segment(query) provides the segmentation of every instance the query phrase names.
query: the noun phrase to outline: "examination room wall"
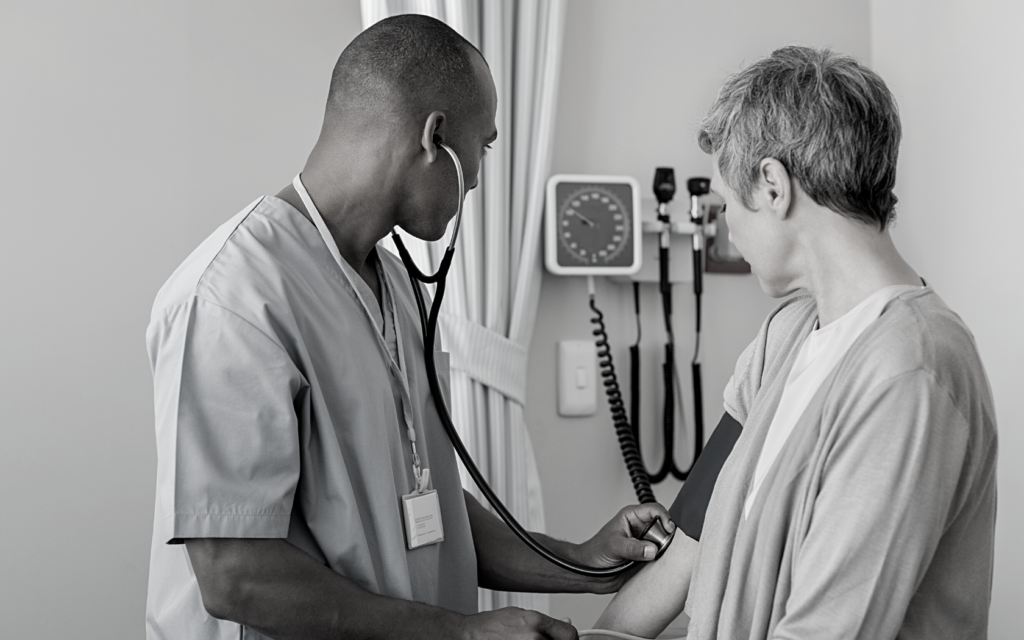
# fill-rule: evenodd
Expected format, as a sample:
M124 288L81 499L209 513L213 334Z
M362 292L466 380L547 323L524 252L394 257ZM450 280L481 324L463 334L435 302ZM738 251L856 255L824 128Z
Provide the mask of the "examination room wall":
M51 0L37 3L0 2L0 183L6 198L0 242L0 640L142 638L155 472L151 382L143 336L155 292L173 269L213 228L257 196L280 188L296 173L317 135L330 69L339 51L361 28L356 0L237 0L143 3L126 0ZM708 161L693 143L693 130L725 74L787 42L827 45L874 62L900 99L906 132L898 191L902 201L896 239L911 261L973 328L992 381L1001 429L999 526L991 638L1018 639L1024 578L1024 504L1018 495L1024 483L1024 408L1017 402L1024 351L1024 293L1011 263L1024 234L1018 190L1024 135L1020 114L1024 43L1016 32L1024 21L1018 2L894 0L656 1L569 0L553 172L629 173L648 193L655 165L675 166L677 179L709 173ZM528 418L543 482L549 532L578 541L592 534L621 505L633 500L603 398L592 418L557 417L554 370L556 341L591 337L584 281L545 275L530 365ZM720 395L736 357L774 303L761 293L752 276L709 276L706 282L704 339L706 427L710 431L721 412ZM602 280L597 285L620 372L627 371L627 347L634 339L631 290ZM687 415L692 420L687 368L692 349L692 293L689 283L676 286L676 331ZM654 382L662 332L653 286L644 288L645 378ZM558 596L552 598L552 612L588 626L596 619L607 596ZM644 407L645 453L656 454L655 390L647 388ZM671 501L680 483L668 482L656 489L660 500Z
M688 204L686 178L711 175L709 158L696 147L695 129L725 76L783 44L827 45L867 61L870 54L869 13L867 0L778 0L768 3L728 0L705 2L666 0L569 0L552 173L626 174L639 179L643 196L650 199L655 166L674 166L678 190L673 205L676 216L685 216ZM619 450L603 393L593 417L565 418L558 417L555 373L557 341L591 338L585 278L544 275L537 329L531 347L527 415L537 455L549 532L576 541L590 536L623 505L636 501ZM752 275L709 275L705 281L702 349L706 434L713 429L722 413L722 392L737 358L776 302L763 294ZM660 372L665 337L656 283L642 286L643 339L642 444L649 468L661 463ZM618 373L627 397L629 373L628 347L635 339L632 287L598 278L598 305L605 314ZM694 299L691 282L674 286L674 331L688 428L676 431L689 442L693 420L689 365L693 353ZM609 597L590 595L554 595L550 601L553 615L570 617L583 628L593 624ZM654 488L657 498L668 505L682 484L670 479ZM681 467L687 466L691 449L677 439L676 456ZM690 260L689 252L680 252L673 259Z
M872 0L872 59L899 101L904 129L898 180L899 214L894 236L907 258L972 329L988 373L996 405L999 430L998 501L995 571L989 637L996 640L1024 638L1021 606L1024 602L1024 501L1021 496L1024 480L1024 407L1021 403L1024 355L1024 288L1020 278L1021 266L1012 256L1020 257L1024 223L1020 184L1024 169L1024 120L1020 117L1024 98L1024 44L1019 33L1024 21L1024 4L1015 1L978 0L968 3L949 0Z
M160 285L206 234L258 196L282 188L299 170L318 133L331 68L342 47L361 30L358 1L200 0L154 3L125 0L0 2L0 182L5 199L0 230L0 371L0 640L133 639L144 637L144 615L155 480L152 389L144 338L151 305Z

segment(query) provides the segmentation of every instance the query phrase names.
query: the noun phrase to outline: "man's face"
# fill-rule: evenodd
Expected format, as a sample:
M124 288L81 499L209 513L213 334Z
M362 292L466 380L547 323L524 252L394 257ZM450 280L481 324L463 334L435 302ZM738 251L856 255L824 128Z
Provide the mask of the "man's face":
M483 59L478 55L473 57L475 69L482 99L481 103L475 113L471 114L464 127L460 127L458 133L450 144L459 156L462 162L467 192L477 186L481 161L490 145L497 137L496 123L497 94L489 69Z
M488 68L480 56L474 56L475 71L480 88L481 102L463 114L453 114L448 126L445 143L453 149L457 155L462 168L466 194L479 183L480 167L487 148L497 137L496 124L497 94ZM426 211L415 212L403 227L414 236L427 240L435 240L442 237L449 222L457 211L457 176L450 155L439 147L436 162L439 166L428 170L428 183L417 187L427 192L421 194Z
M773 297L780 297L791 292L790 280L787 276L787 253L791 245L781 226L781 222L765 207L759 207L761 185L756 186L751 199L754 209L746 207L736 192L723 181L719 168L719 157L716 153L712 158L712 176L710 189L724 201L726 220L729 230L729 239L751 266L751 270L758 278L763 291Z

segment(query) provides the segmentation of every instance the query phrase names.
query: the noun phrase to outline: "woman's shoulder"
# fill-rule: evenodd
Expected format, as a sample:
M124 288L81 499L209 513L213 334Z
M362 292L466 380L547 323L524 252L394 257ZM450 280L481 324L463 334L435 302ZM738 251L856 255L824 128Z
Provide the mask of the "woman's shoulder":
M950 309L938 294L928 287L918 292L900 296L889 303L876 322L862 334L843 363L848 383L860 394L866 395L875 389L925 376L935 391L947 394L956 407L973 422L978 419L987 422L994 418L990 387L974 337L959 315Z
M787 358L795 351L806 334L812 329L817 317L817 309L813 297L806 293L798 293L783 300L768 314L756 336L738 358L733 375L726 387L724 398L726 410L742 423L755 397L762 388L767 387L782 370Z
M805 338L817 322L818 314L816 303L812 295L801 292L785 299L767 316L756 340L763 345L763 371L766 379L778 374L789 357L797 351Z
M931 371L962 367L967 359L980 368L980 362L974 337L959 315L950 309L938 294L929 288L896 297L885 308L875 323L867 330L855 346L867 357L887 364L897 369L926 369Z

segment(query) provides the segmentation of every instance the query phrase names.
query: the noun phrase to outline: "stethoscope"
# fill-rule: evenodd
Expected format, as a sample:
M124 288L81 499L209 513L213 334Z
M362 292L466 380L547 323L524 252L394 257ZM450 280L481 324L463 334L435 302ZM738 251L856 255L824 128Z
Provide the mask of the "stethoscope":
M451 265L462 216L465 187L462 167L457 155L447 144L434 141L451 156L457 172L459 195L454 228L438 269L433 275L426 275L417 267L397 231L392 231L392 237L409 275L416 301L423 333L427 376L432 396L444 429L468 472L494 510L506 524L527 546L550 562L566 570L589 577L606 577L621 574L636 564L632 561L605 568L596 568L580 565L559 556L542 545L518 522L493 491L478 469L462 441L451 419L438 379L434 347L438 316L445 291L446 281ZM658 549L655 559L659 558L670 544L675 532L667 533L659 518L655 518L636 538L655 543ZM419 283L436 284L432 305L428 312Z

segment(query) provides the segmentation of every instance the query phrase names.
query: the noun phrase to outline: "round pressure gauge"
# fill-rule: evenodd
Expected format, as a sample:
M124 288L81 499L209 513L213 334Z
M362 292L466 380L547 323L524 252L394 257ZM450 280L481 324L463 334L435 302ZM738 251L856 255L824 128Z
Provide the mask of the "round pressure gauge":
M547 187L546 218L546 265L551 272L562 275L625 275L634 273L640 269L640 206L639 185L634 178L619 176L556 175L549 179Z

